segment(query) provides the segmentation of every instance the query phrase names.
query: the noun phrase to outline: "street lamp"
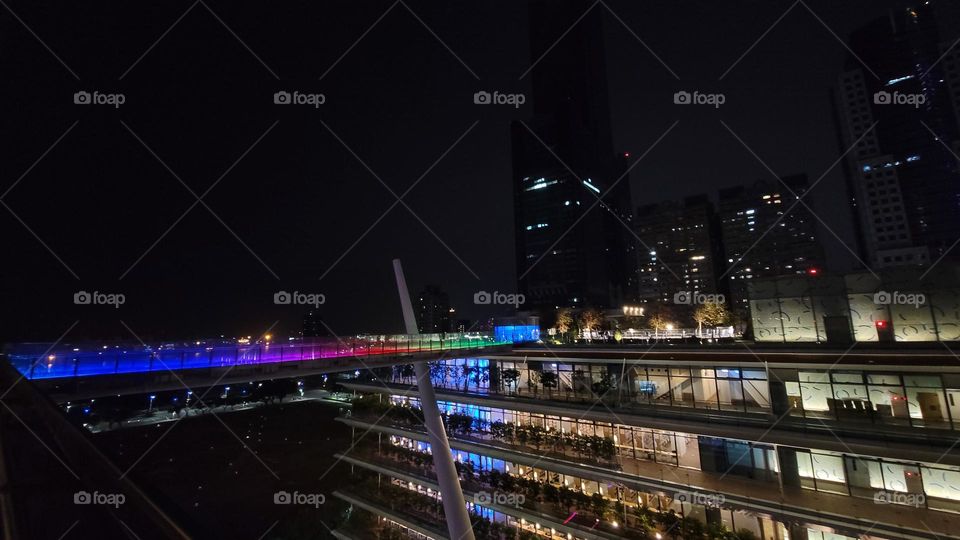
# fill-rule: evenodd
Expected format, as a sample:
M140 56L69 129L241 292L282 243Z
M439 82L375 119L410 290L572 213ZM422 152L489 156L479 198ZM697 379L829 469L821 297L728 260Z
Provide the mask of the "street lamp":
M155 398L156 400L156 395L151 394L149 397L149 403L148 412L152 412L152 409Z

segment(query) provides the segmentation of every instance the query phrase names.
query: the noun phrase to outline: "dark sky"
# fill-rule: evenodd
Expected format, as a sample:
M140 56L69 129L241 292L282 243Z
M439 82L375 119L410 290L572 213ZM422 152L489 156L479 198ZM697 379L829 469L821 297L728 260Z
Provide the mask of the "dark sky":
M53 340L78 321L66 340L132 337L121 321L145 340L260 333L277 321L276 335L297 333L303 309L273 304L273 293L280 290L325 293L324 317L336 334L400 331L401 322L390 260L401 257L412 290L433 282L450 292L452 302L469 319L497 313L471 304L475 290L514 290L509 121L528 117L530 107L474 106L474 91L530 92L522 73L530 67L523 2L408 2L404 4L352 1L241 5L215 0L205 3L64 3L56 7L16 1L0 12L0 56L3 118L2 192L0 239L4 271L0 299L4 315L0 341ZM721 81L717 80L790 6L792 2L610 1L606 37L616 147L638 157L676 120L679 125L632 171L634 202L654 202L770 177L768 171L722 126L725 121L776 173L818 176L840 155L827 97L844 60L845 48L803 5L798 4ZM809 7L839 37L883 12L887 3L874 1L808 2ZM851 236L838 168L813 192L814 207L843 239ZM718 110L673 106L672 94L680 89L725 93L728 102ZM77 290L125 294L122 307L73 305ZM327 102L319 107L274 105L274 92L324 93ZM124 93L122 107L74 105L74 92ZM838 268L846 264L843 246L825 231L826 245ZM643 40L680 78L676 80L633 34ZM381 181L405 200L383 215L397 201Z

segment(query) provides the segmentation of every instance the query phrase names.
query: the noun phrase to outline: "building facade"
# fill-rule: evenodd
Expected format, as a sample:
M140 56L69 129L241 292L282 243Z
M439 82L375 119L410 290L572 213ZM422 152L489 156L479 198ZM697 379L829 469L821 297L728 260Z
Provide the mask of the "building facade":
M515 122L511 126L515 223L516 263L519 291L525 295L527 309L585 305L603 307L620 304L635 274L635 246L628 239L632 214L626 155L613 152L603 36L604 10L588 9L590 4L579 0L537 1L530 2L530 56L538 61L531 71L533 116L528 122Z
M674 295L681 291L689 291L693 293L714 293L718 292L717 277L722 270L719 223L711 203L705 194L686 198L681 203L667 202L642 206L637 209L635 219L635 228L639 242L638 300L642 302L658 301L672 303Z
M451 316L456 313L451 310L448 294L435 285L428 285L416 295L414 302L415 314L419 332L425 334L442 333L452 331Z
M731 308L744 312L748 307L747 285L751 280L782 275L822 271L825 258L818 234L815 217L805 205L812 206L809 196L798 202L808 189L807 175L795 175L782 178L780 182L764 181L720 190L718 206L726 265L724 279L728 281Z
M952 446L960 427L960 370L950 352L935 351L921 364L907 365L912 354L899 351L734 351L617 352L626 359L609 360L603 350L577 349L526 349L487 358L448 359L436 364L431 373L477 538L582 539L700 537L780 540L931 538L953 534L960 507L960 452ZM334 494L370 514L359 529L342 528L343 538L358 538L384 526L428 538L444 538L442 517L434 511L439 488L431 477L431 449L418 419L419 402L407 369L397 366L390 377L344 384L357 393L351 415L340 419L358 433L375 432L342 457L354 467L359 487Z
M847 154L846 167L850 195L856 210L856 224L864 260L873 268L904 265L926 265L950 254L960 222L960 177L955 155L960 131L958 120L958 94L960 87L956 72L957 52L940 40L935 11L936 2L926 1L904 9L896 10L854 32L850 39L851 54L840 77L835 99L838 103L841 138Z

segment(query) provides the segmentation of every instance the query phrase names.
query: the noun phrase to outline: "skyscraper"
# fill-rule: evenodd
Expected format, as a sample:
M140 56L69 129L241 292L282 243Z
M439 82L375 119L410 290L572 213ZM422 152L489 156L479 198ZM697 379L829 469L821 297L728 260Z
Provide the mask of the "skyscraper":
M685 198L682 202L670 201L642 206L637 209L635 221L637 236L644 244L640 247L639 288L639 300L671 302L674 294L680 291L707 293L717 293L717 277L725 266L720 259L719 224L712 205L705 194Z
M731 297L731 306L741 310L748 308L747 282L752 279L790 274L817 273L823 269L824 253L818 240L815 219L803 203L795 204L797 197L803 196L808 187L807 175L794 175L782 178L780 182L760 181L750 185L722 189L719 193L719 211L727 269L725 273ZM805 197L804 203L811 204Z
M616 155L613 149L603 39L603 9L590 9L590 3L574 0L548 1L538 0L530 3L530 41L533 117L529 122L515 122L512 126L516 256L519 290L525 295L529 309L579 305L608 306L620 304L635 270L632 242L626 241L632 217L626 155Z
M428 285L414 298L414 305L419 333L442 333L450 331L450 308L448 294L435 285Z
M852 148L847 158L846 172L856 210L860 247L867 264L875 267L928 264L941 258L957 239L960 228L960 178L957 161L948 148L958 148L958 100L960 85L956 72L956 53L940 41L932 1L891 12L888 17L880 18L853 33L850 40L851 54L840 77L836 98L840 114L840 129L845 148Z

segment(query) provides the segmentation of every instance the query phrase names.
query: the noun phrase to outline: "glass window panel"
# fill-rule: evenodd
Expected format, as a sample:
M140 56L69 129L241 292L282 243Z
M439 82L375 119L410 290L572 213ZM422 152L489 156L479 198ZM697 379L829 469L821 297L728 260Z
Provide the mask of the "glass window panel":
M863 384L863 378L862 373L838 373L834 372L832 375L833 382L838 383Z
M922 469L923 484L926 495L939 498L960 501L960 471L950 469L935 467L924 467Z
M869 384L890 385L900 385L900 379L899 375L893 374L867 374L867 379Z

